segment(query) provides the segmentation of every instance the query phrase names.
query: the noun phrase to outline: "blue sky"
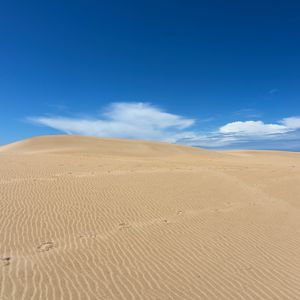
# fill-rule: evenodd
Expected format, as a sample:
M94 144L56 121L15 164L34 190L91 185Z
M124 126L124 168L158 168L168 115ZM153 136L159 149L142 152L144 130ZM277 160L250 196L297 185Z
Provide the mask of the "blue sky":
M300 1L146 1L16 1L12 0L0 4L0 145L33 136L64 133L157 140L217 149L232 148L300 150Z

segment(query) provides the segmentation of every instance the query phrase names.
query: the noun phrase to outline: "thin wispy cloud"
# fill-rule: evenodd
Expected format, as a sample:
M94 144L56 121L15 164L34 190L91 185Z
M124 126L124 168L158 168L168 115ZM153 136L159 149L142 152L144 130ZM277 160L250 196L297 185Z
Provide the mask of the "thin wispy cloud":
M232 115L233 117L237 117L245 119L246 118L254 118L256 119L262 117L262 113L256 110L257 109L249 108L245 108L233 112Z
M273 123L266 123L261 120L234 121L223 125L216 129L208 131L203 128L198 128L200 123L203 127L203 122L194 119L171 113L165 111L160 108L148 103L114 103L105 108L102 114L96 118L82 117L76 118L60 116L45 116L33 117L27 118L30 122L52 128L68 134L75 134L92 136L126 138L134 139L153 140L210 148L254 148L261 149L265 148L272 149L293 149L300 146L300 117L287 117Z
M270 95L277 93L279 90L275 88L274 89L270 89L268 92L269 96Z

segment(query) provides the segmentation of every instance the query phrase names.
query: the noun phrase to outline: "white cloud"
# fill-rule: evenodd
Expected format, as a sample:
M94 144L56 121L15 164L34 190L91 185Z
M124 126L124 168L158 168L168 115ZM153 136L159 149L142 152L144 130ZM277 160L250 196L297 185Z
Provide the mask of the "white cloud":
M147 103L113 103L97 118L71 118L55 116L49 117L39 117L29 118L30 122L50 127L68 134L75 134L105 137L113 137L161 141L211 148L239 148L282 149L290 149L300 147L300 117L290 117L282 119L274 123L265 123L261 120L257 121L237 121L226 124L212 131L199 130L195 128L196 121L193 119L170 113L164 111L159 108Z
M104 115L111 121L119 122L136 125L137 121L144 126L151 127L162 128L175 127L179 129L183 129L190 126L194 124L194 120L185 118L178 115L167 113L158 108L151 105L147 103L115 103L110 105Z
M31 121L43 125L71 134L90 135L102 137L119 137L137 139L154 140L158 140L170 142L176 142L179 136L185 136L184 129L193 125L195 121L193 119L185 118L181 116L165 112L158 108L146 103L115 103L110 105L99 119L52 117L42 117L30 118Z
M281 123L285 126L290 129L300 129L300 117L288 117L290 118L286 118L282 119Z
M248 135L259 135L280 134L285 133L289 131L290 130L288 126L277 124L265 124L264 122L260 121L238 121L230 123L229 123L223 126L219 129L219 132L223 134L227 134Z

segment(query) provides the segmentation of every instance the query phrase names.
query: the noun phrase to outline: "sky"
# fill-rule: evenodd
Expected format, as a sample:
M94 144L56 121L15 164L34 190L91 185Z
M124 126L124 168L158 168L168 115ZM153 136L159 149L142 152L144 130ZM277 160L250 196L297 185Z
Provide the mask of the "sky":
M10 1L1 1L0 8L0 145L39 135L60 134L78 134L92 136L125 138L162 141L212 149L266 149L300 151L300 1L213 1L116 0L30 1Z

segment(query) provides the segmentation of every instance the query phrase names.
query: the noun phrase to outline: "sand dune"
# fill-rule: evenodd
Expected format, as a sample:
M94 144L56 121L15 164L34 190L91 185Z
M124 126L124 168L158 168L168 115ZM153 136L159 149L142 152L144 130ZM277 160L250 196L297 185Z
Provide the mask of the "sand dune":
M300 299L300 155L296 153L259 151L249 151L215 152L161 143L71 136L51 136L35 138L0 147L0 299L206 299Z

